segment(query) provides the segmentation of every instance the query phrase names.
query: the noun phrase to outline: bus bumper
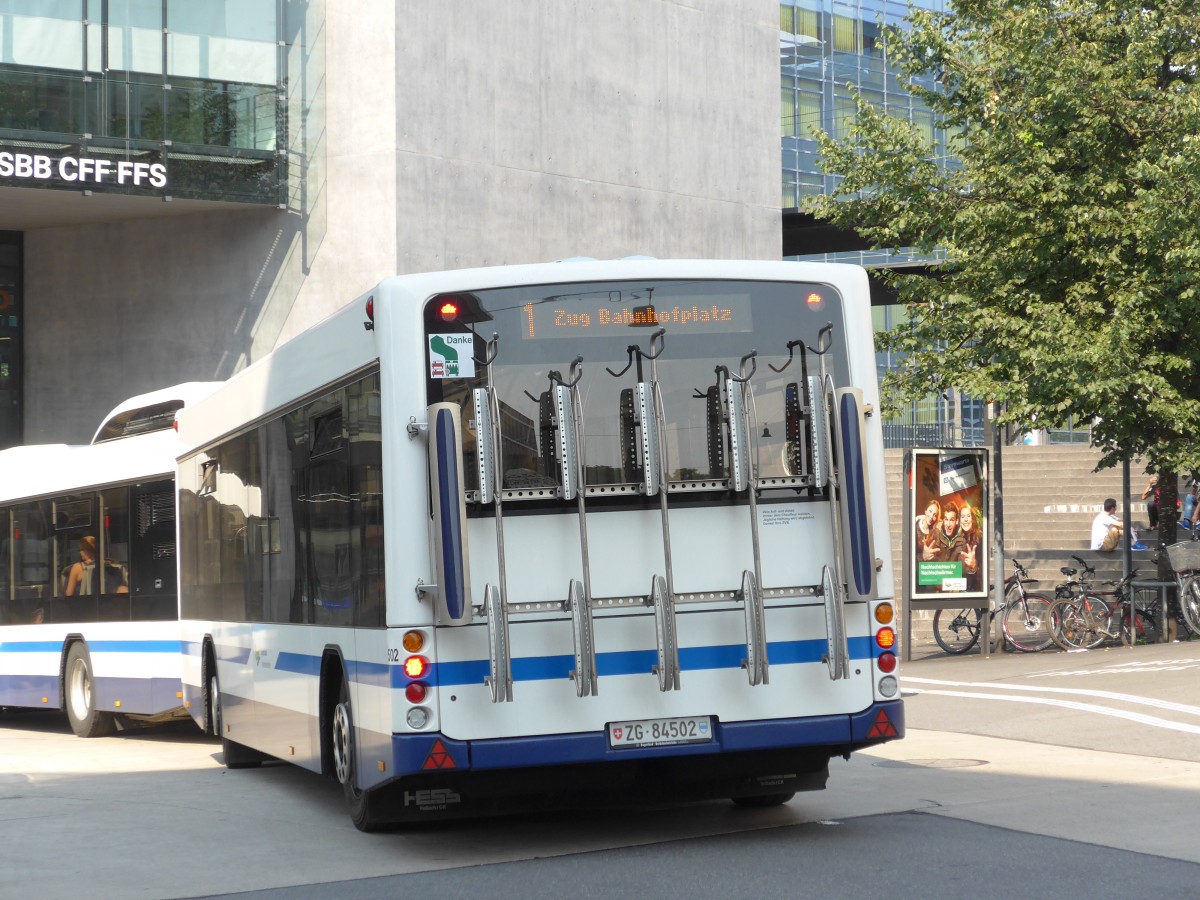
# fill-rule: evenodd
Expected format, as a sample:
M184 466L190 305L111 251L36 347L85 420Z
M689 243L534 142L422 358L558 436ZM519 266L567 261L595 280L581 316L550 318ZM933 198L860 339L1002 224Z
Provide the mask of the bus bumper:
M615 750L609 747L605 732L471 741L456 741L440 734L392 735L391 777L375 787L387 793L397 822L583 804L610 805L614 802L671 801L780 795L825 788L830 758L904 736L903 702L897 700L875 704L856 714L752 722L716 723L712 742Z

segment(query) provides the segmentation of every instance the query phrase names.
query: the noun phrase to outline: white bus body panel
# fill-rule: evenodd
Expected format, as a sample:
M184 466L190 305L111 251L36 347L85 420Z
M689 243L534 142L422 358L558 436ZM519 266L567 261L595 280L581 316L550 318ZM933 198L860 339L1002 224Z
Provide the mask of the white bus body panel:
M876 700L868 603L849 604L845 615L851 650L851 678L831 682L819 648L825 645L825 611L820 597L771 598L771 588L821 584L821 568L833 554L827 502L763 503L759 506L770 681L751 689L737 660L746 656L742 605L731 600L679 606L677 618L683 670L681 691L660 692L650 668L655 645L653 612L644 608L600 609L594 618L600 696L578 698L566 672L572 660L571 618L560 611L514 617L511 624L515 683L512 703L493 703L483 678L487 671L487 622L434 629L432 602L417 587L437 582L432 570L426 438L408 433L426 423L423 303L436 294L529 284L637 279L705 278L829 282L846 297L868 295L865 273L857 267L722 261L622 261L520 266L415 275L390 279L236 376L225 388L180 415L181 464L224 437L378 363L384 411L382 420L387 630L184 621L188 662L185 679L193 696L200 690L199 646L209 634L216 644L225 715L237 740L310 768L320 769L317 697L321 654L335 649L347 666L360 749L359 771L362 787L392 777L394 737L421 734L471 741L602 732L608 722L665 716L711 715L724 722L768 721L865 710ZM672 527L677 592L738 591L742 571L753 567L748 506L689 508ZM553 515L505 516L509 601L560 603L581 571L577 522L567 511ZM593 593L597 597L647 594L652 576L663 572L662 534L656 510L588 511ZM426 702L432 718L419 732L406 725L401 636L412 627L425 631L436 673ZM847 342L850 382L862 388L864 405L879 408L869 306L848 303L836 337ZM497 577L493 518L471 518L468 527L473 605L481 604L485 585ZM863 432L865 476L875 498L885 497L881 431L877 419ZM893 584L885 503L870 508L878 558L877 583L884 592ZM367 297L373 299L374 321L367 329Z

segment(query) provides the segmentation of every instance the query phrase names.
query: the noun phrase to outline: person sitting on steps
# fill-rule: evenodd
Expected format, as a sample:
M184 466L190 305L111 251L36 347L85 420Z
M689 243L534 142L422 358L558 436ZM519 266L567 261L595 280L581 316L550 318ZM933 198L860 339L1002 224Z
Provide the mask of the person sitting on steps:
M1095 517L1092 524L1091 541L1091 549L1102 552L1113 552L1116 548L1123 532L1123 525L1115 514L1117 503L1114 498L1106 498L1103 504L1103 511ZM1136 533L1132 533L1131 538L1134 542L1130 547L1134 550L1144 550L1148 548L1137 539Z

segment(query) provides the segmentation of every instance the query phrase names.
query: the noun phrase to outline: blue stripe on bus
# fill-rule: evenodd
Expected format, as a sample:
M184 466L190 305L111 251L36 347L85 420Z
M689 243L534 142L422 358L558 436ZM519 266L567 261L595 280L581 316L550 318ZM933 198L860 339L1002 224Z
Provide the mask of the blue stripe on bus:
M744 644L679 648L680 670L691 671L741 668L746 652ZM514 681L530 681L567 679L574 666L574 655L516 657L511 662ZM427 677L419 679L432 685L446 687L481 684L489 672L489 662L483 659L433 663ZM629 651L597 653L597 673L602 676L649 674L657 661L656 650ZM402 666L346 659L349 679L354 682L378 687L405 688L413 679L407 677ZM768 642L768 659L775 665L822 663L828 644L824 639L813 640ZM314 677L320 675L321 657L282 650L276 657L273 669ZM855 637L848 640L851 659L869 659L877 651L870 637ZM250 653L246 649L242 660L248 659Z
M8 641L0 642L0 652L21 653L62 652L63 641Z
M143 641L124 640L120 641L88 641L87 645L91 653L161 653L180 654L182 650L180 641L149 640ZM63 641L0 641L0 652L27 653L61 652L63 648Z
M702 647L679 648L680 669L686 671L741 668L746 652L745 644ZM572 654L548 657L521 657L512 659L513 681L567 679L575 664ZM657 652L653 650L596 653L597 674L601 676L648 674L657 662ZM768 659L774 664L796 664L821 662L827 650L827 641L819 640L768 642ZM428 682L440 686L479 684L488 673L488 660L435 663ZM868 636L849 639L850 658L865 659L873 655L873 643ZM409 681L400 667L394 667L393 687L404 687Z
M276 670L312 676L320 676L321 658L313 655L282 651L277 654L274 666Z
M141 652L169 653L179 655L182 649L180 641L161 640L133 641L100 641L88 641L89 650L94 653Z
M232 663L242 665L248 663L251 653L250 648L233 645L215 645L215 650L216 656L219 661Z
M396 671L403 673L403 668L382 663L359 661L345 661L350 672L349 676L352 681L362 684L378 687L405 687L410 679L401 679L402 684L397 684L393 676Z
M848 393L841 397L841 425L845 470L842 480L845 493L845 504L848 512L852 566L856 589L859 595L867 595L871 593L874 566L869 552L868 527L858 403L855 395Z

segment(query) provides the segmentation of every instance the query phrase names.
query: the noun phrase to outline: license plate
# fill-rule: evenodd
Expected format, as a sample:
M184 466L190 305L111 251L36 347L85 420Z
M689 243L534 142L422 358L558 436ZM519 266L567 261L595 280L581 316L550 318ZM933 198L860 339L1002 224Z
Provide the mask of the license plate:
M713 738L711 717L705 716L645 719L609 723L608 728L609 747L614 749L711 742Z

